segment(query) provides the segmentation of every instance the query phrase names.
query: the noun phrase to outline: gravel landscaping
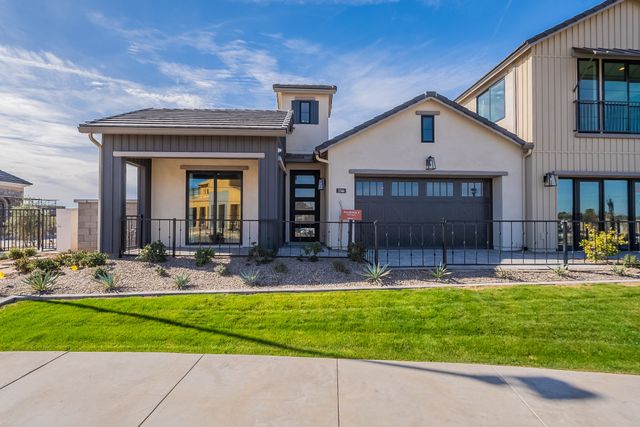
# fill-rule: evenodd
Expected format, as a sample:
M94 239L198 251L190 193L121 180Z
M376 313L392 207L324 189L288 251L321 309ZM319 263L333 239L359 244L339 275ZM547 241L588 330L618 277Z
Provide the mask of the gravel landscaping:
M215 262L197 268L194 259L190 258L169 258L165 263L153 264L129 258L108 261L107 268L118 280L116 292L176 291L175 277L182 275L189 275L190 281L185 290L229 290L319 288L338 288L372 286L380 287L474 285L505 283L531 283L583 281L593 282L619 280L640 279L640 269L627 269L625 276L615 274L611 267L589 266L576 267L565 276L561 276L546 267L534 269L505 267L497 271L493 268L477 269L451 269L451 275L440 281L433 279L428 269L405 269L393 270L391 275L380 286L369 283L359 274L365 266L345 259L339 261L348 269L347 273L336 271L333 259L321 259L316 262L300 261L296 259L280 258L273 263L258 265L243 258L215 258ZM62 272L50 293L59 294L95 294L104 292L104 287L93 279L94 268L87 268L74 271L64 266ZM0 262L0 271L5 272L5 277L0 280L0 297L12 295L29 295L35 292L23 281L26 276L12 271L10 260ZM246 284L241 275L248 273L258 273L258 283L253 285ZM213 270L220 265L227 266L228 274L224 276ZM163 277L156 271L159 265L166 271L167 276Z

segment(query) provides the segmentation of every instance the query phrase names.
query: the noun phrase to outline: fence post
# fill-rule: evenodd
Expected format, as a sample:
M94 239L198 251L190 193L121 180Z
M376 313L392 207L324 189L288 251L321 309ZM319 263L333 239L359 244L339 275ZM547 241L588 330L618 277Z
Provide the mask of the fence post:
M562 221L563 244L563 263L565 267L568 266L568 222L566 219Z
M379 254L378 237L377 220L373 222L374 230L374 262L376 266L379 265Z
M121 230L120 237L120 243L118 253L118 258L123 258L124 251L128 250L127 249L126 247L127 243L127 222L126 215L125 218L121 217L121 222L120 226Z
M446 238L446 225L447 221L444 217L442 220L441 226L442 230L442 265L446 267L448 263L447 257Z
M41 251L43 250L42 233L43 235L42 224L43 221L41 209L37 209L37 250Z
M173 218L172 221L172 255L175 259L176 255L176 218Z
M138 218L138 237L139 242L138 244L140 250L144 247L144 231L145 227L143 215L139 215Z
M348 244L352 243L353 241L353 220L349 220L348 225Z

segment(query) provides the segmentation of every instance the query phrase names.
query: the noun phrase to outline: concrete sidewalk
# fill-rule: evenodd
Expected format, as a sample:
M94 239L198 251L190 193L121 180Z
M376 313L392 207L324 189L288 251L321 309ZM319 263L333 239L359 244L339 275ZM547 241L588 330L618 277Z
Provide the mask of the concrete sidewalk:
M386 426L633 426L640 426L640 376L619 375L477 365L430 363L411 363L277 357L135 353L16 353L0 353L0 426L7 426L280 426Z

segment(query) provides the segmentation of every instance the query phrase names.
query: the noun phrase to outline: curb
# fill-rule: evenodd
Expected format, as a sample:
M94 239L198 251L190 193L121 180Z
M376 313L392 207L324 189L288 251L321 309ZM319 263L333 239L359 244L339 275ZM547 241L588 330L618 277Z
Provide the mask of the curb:
M640 280L636 279L622 280L578 281L554 282L537 282L533 283L519 282L475 283L456 284L452 283L406 286L395 286L377 287L372 286L348 287L299 288L281 289L227 290L160 291L133 292L117 293L39 295L24 295L10 296L0 300L0 307L21 301L73 300L92 299L107 299L137 297L154 297L188 295L243 295L289 293L313 293L336 292L369 291L391 291L457 288L507 287L522 286L566 286L608 284L633 284L640 285Z

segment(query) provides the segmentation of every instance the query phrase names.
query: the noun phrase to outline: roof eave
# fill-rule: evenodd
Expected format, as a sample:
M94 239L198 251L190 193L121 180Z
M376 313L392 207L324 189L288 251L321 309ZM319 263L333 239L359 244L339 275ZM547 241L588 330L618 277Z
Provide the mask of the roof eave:
M116 134L123 135L127 134L144 135L189 135L204 136L211 135L240 136L286 136L290 131L290 125L282 128L214 128L176 127L139 127L117 126L101 126L81 125L77 127L80 133L111 134Z

